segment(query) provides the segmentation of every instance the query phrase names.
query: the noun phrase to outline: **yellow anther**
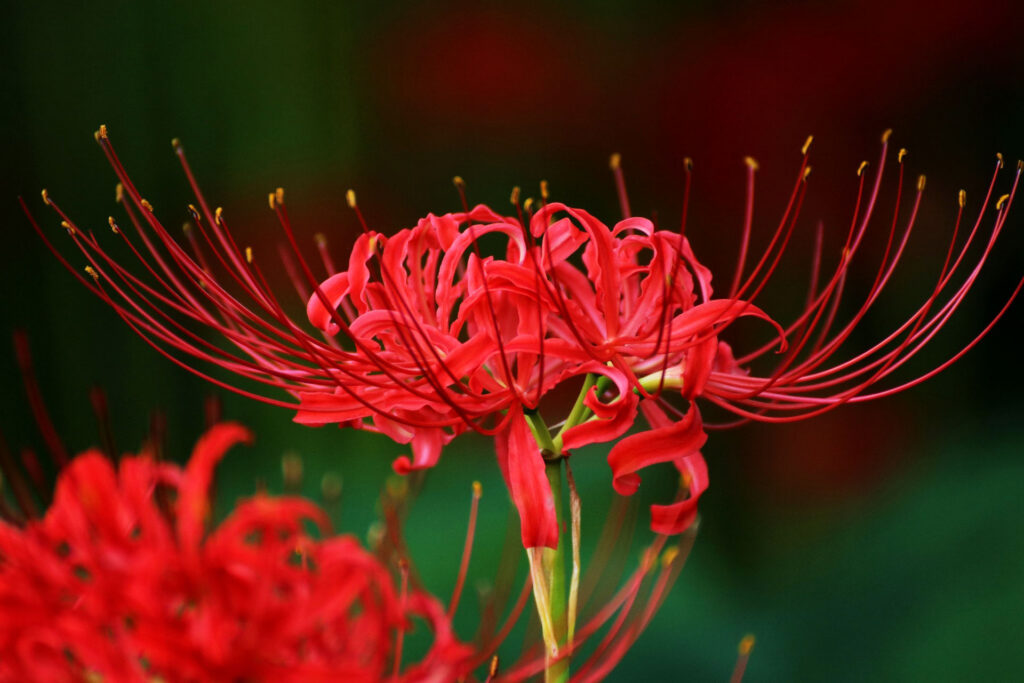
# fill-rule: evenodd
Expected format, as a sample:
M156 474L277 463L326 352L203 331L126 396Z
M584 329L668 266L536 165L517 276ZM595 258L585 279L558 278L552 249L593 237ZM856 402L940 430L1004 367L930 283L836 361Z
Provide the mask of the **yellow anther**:
M890 137L893 132L891 128L890 129L886 129L883 133L881 137L881 141L883 144L887 144Z
M114 219L111 215L108 219L108 223L111 229L114 234L119 234L119 228Z
M684 166L687 172L692 172L693 168L693 160L689 157L684 157Z
M75 233L75 229L74 228L68 221L64 220L65 221L61 221L61 226L65 228L69 233L69 234L73 234Z
M185 234L187 235L191 234L192 229L192 225L188 222L184 222L182 225L182 229Z
M754 634L746 634L741 640L738 647L739 656L749 656L755 644L756 640Z
M284 190L281 186L275 189L275 197L278 204L283 205L284 203Z
M679 554L679 548L676 546L671 546L664 551L661 558L661 564L663 568L667 568L675 561Z
M106 124L101 124L99 128L98 134L100 138L107 139L108 137L108 132Z
M545 180L540 180L540 191L542 199L546 202L549 197L549 193L548 182Z
M98 281L99 276L96 270L90 265L85 267L85 272L92 277L94 281Z
M524 210L528 212L531 210L534 200L531 196L524 201L523 206Z
M251 264L253 259L253 253L251 247L247 246L245 249L245 257L247 263Z
M520 186L514 186L511 192L510 197L510 201L513 206L518 206L520 197Z
M153 207L148 200L144 199L141 199L140 203L143 208L152 213L153 211Z
M322 233L315 233L314 236L314 241L317 246L322 248L326 246L327 242L325 235Z
M355 208L357 205L355 190L349 189L346 193L346 200L350 208Z
M917 190L920 192L924 190L926 182L926 176L922 174L919 176L917 184Z
M492 678L496 676L498 671L499 665L499 656L495 654L491 660L489 668L489 677Z
M275 193L271 192L268 195L268 205L271 210L276 210L276 197Z
M117 183L115 187L115 201L119 203L123 201L124 191L123 185L121 183Z
M51 202L48 195L48 192L45 188L41 190L41 196L43 200L46 205L50 205L52 203Z
M621 164L621 153L613 153L609 159L609 167L611 170L615 170L619 168Z
M198 211L194 205L190 204L188 206L188 210L193 219L196 223L200 223L200 215Z
M465 183L461 176L457 175L453 177L453 183L456 187L460 189L464 189Z
M217 207L215 210L215 221L219 224L221 223L222 219L223 210L222 207Z
M866 161L862 161L857 170L857 176L860 177L865 169L869 164L869 162L865 160Z
M958 202L960 207L963 208L966 203L966 190L961 189L958 194Z
M480 481L474 481L472 484L473 497L479 499L482 495L482 485Z
M997 153L998 164L1000 169L1004 167L1004 159L1002 154L1001 153Z
M757 161L751 157L749 155L743 159L745 163L751 170L756 171L759 169L759 165Z
M181 147L181 143L179 138L175 137L176 138L172 138L171 142L172 146L175 150L176 151L180 151Z
M1003 194L997 201L995 207L997 211L1002 209L1005 202L1009 199L1010 195L1008 194Z
M813 135L809 135L801 149L801 153L805 155L807 154L810 147L813 141Z
M898 163L902 164L904 158L907 154L908 153L907 149L903 148L902 147L899 151L897 158L898 159Z
M804 169L802 180L806 181L810 174L812 170L812 166L808 166Z

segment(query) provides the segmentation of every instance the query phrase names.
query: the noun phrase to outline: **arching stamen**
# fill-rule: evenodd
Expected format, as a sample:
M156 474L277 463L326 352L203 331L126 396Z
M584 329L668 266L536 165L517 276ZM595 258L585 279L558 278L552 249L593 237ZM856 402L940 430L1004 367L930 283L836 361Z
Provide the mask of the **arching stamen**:
M624 176L621 166L621 154L615 153L610 156L609 165L614 177L622 218L626 219L632 216L625 185Z
M755 643L755 638L751 633L743 637L740 642L738 648L738 657L732 674L730 678L730 683L741 683L753 648Z
M757 161L748 156L744 160L747 167L747 178L745 211L739 253L732 283L729 292L729 298L735 298L738 290L747 255L752 228L753 216L755 175L759 167Z
M472 550L480 498L482 494L482 487L480 482L474 481L472 487L471 505L465 541L456 582L447 612L448 619L452 619L456 612L466 578Z
M16 330L13 336L15 352L25 391L37 426L50 454L57 466L61 468L67 465L68 459L67 451L54 426L42 396L34 370L27 334L20 330Z
M485 683L490 683L494 680L497 675L499 667L499 659L498 655L494 655L489 666L488 672L488 676L485 680Z
M823 240L824 224L820 220L816 225L814 248L811 267L811 274L805 308L809 308L815 296L817 291L820 272L821 259L823 244Z

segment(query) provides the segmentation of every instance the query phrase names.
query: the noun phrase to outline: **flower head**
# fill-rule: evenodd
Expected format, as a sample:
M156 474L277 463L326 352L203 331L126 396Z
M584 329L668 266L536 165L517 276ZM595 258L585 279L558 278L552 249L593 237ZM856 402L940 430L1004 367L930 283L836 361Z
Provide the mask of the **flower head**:
M889 387L879 386L925 346L958 308L975 281L1005 223L1021 172L1019 164L1010 193L991 204L999 168L965 240L958 239L967 205L963 192L948 253L932 292L908 320L868 350L839 358L837 354L885 289L908 243L926 184L921 176L909 210L902 206L905 150L897 154L898 183L886 247L870 290L848 323L836 324L847 275L870 227L880 222L879 195L889 151L888 131L870 184L862 163L854 210L833 270L822 275L826 259L821 228L806 308L786 327L756 305L796 228L808 182L809 140L786 207L760 259L748 270L757 164L748 158L745 223L735 272L725 296L713 292L711 272L696 259L685 233L691 166L687 160L681 229L661 230L650 220L631 216L619 159L611 160L624 218L610 227L585 211L550 201L544 184L539 202L512 197L515 215L507 216L484 206L426 218L390 236L369 229L351 192L348 199L363 228L343 271L335 269L324 238L316 240L326 278L303 258L280 189L268 196L291 247L284 259L314 330L289 316L265 280L258 257L235 244L220 208L212 212L195 183L180 144L174 144L197 198L188 250L170 235L127 175L102 127L96 137L118 175L125 212L138 235L138 245L111 219L111 227L140 260L145 278L112 259L93 235L85 233L44 193L87 260L90 278L77 276L149 342L175 362L207 378L184 357L219 365L240 377L289 393L293 402L209 378L241 393L296 409L298 423L338 424L379 431L411 446L412 454L394 461L397 472L431 467L450 438L469 429L496 437L498 460L522 519L523 545L557 547L559 527L544 464L587 444L615 441L609 457L615 490L626 495L638 490L640 469L672 461L682 474L679 500L651 509L655 530L676 534L694 521L696 500L707 485L707 470L700 453L706 430L695 401L703 400L747 420L782 421L801 419L850 402L881 397L915 384L945 368L979 339L923 375ZM554 435L540 414L541 402L556 387L574 381L580 396ZM772 341L739 354L723 337L740 317L760 320L772 330ZM195 333L195 326L215 328L234 346L229 351ZM651 429L622 439L641 412ZM764 373L760 362L773 348L780 358ZM981 252L969 263L972 245Z
M451 680L471 652L455 640L440 604L422 591L399 591L388 569L349 536L332 536L324 512L306 499L257 496L239 505L225 521L207 533L210 504L207 492L215 465L231 445L251 439L248 429L224 422L201 437L185 470L156 460L150 450L122 459L116 469L107 457L94 449L77 456L61 474L47 515L22 529L0 522L0 674L0 680L54 680L98 674L109 680L337 680L378 681L390 673L396 633L405 630L413 618L426 621L434 633L433 644L421 662L408 667L397 681ZM318 528L319 535L309 534L307 522Z

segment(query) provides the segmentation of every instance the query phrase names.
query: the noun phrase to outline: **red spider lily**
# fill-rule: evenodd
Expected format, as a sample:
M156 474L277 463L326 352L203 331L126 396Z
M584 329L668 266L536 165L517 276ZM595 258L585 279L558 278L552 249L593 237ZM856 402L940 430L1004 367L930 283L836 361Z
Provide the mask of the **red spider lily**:
M174 240L127 177L103 129L96 135L121 180L125 208L142 244L138 247L111 218L110 225L139 259L149 278L140 278L111 258L91 233L85 233L44 193L79 248L86 254L93 281L78 276L134 329L179 365L178 352L221 365L239 375L289 392L299 400L297 421L309 424L340 423L377 430L412 445L413 458L398 458L394 468L401 472L433 466L444 443L468 428L497 436L501 466L523 517L524 545L556 547L558 530L552 497L545 484L544 457L530 437L527 420L548 390L575 376L602 377L616 388L616 397L599 399L593 381L576 414L579 425L567 424L548 457L561 457L562 449L615 438L630 427L638 404L629 387L637 381L632 368L609 363L610 353L587 342L572 328L570 307L583 300L571 292L583 276L568 262L578 250L595 271L606 268L604 291L610 294L623 268L636 270L636 264L602 265L615 241L650 240L662 270L682 259L698 268L683 237L654 233L649 222L635 221L613 234L585 212L551 203L527 219L503 216L483 206L452 215L432 216L389 238L367 229L354 248L346 271L336 273L321 241L321 252L329 277L321 285L299 253L280 190L269 197L295 253L301 275L295 284L309 296L308 317L326 336L318 339L286 315L248 250L238 249L219 210L212 212L196 187L199 209L192 209L195 224L232 283L215 279L204 251L190 232L191 254ZM706 331L717 313L762 314L718 302L693 310L692 277L678 278L680 308L690 314L668 320L669 340ZM652 288L639 305L629 307L638 321L622 325L628 341L638 334L633 328L666 298ZM188 327L188 322L214 327L239 349L234 354L206 341ZM478 241L500 236L507 243L500 258L482 256ZM180 146L175 145L188 176L193 179ZM295 406L279 399L261 397L272 404ZM606 296L597 315L613 303ZM241 393L260 398L255 392L235 387ZM590 326L582 334L601 334ZM333 337L343 331L343 343Z
M111 447L105 457L92 449L69 463L33 375L26 337L18 332L16 340L19 362L36 421L60 471L54 496L42 478L32 480L35 492L13 485L20 515L4 505L0 527L0 680L124 680L236 678L286 680L380 680L390 670L392 680L479 680L473 673L489 662L487 683L522 681L548 666L546 647L533 636L517 657L509 658L507 637L522 619L534 576L530 573L516 592L516 544L506 545L492 590L480 595L482 606L472 644L459 644L449 627L468 579L482 487L474 482L467 534L455 584L446 611L425 590L406 548L402 524L414 501L404 478L385 488L381 500L385 526L370 535L372 555L347 536L329 536L324 511L306 499L258 496L239 505L224 522L208 533L205 528L212 504L206 493L217 461L232 444L252 438L246 429L232 423L217 424L201 439L185 471L160 461L161 436L154 432L140 455L116 460ZM579 668L573 680L598 681L614 668L651 620L684 565L696 528L670 547L666 535L658 535L641 552L639 566L624 575L637 508L618 498L606 519L597 548L578 594L580 626L561 647L556 663L574 657ZM402 670L402 641L413 616L426 620L434 632L434 645L421 661ZM302 461L293 453L282 460L287 488L301 486ZM13 484L22 474L4 454L4 474ZM41 520L32 495L53 503ZM396 593L389 567L400 567L400 588ZM321 541L307 534L310 523L319 526ZM96 415L105 427L105 412Z
M239 505L228 519L207 534L205 530L210 508L207 492L215 465L229 447L252 437L238 424L222 423L201 438L185 470L156 460L149 450L121 460L116 470L109 459L94 449L79 456L60 474L52 505L43 518L20 528L0 523L0 680L62 680L98 674L111 680L140 681L161 677L171 680L380 680L390 673L396 633L401 633L413 618L425 620L434 632L434 642L425 657L392 680L447 681L464 668L471 651L456 641L440 604L422 591L398 591L388 570L350 536L329 536L329 521L320 509L305 499L258 496ZM318 526L321 539L307 533L305 522Z
M753 304L777 267L796 226L807 185L809 142L788 203L766 249L749 273L746 266L752 229L756 163L748 159L746 217L736 270L726 297L713 296L710 272L697 261L684 235L691 173L688 160L680 231L657 230L650 220L632 217L617 158L612 160L624 219L610 228L582 210L548 202L546 188L537 209L513 196L518 215L506 217L484 206L426 219L389 237L370 230L349 193L364 230L351 253L347 270L337 272L322 238L317 244L328 278L322 281L301 255L280 190L269 197L293 251L284 258L298 292L308 299L307 317L324 335L318 338L286 314L250 251L238 248L219 209L211 212L176 141L175 147L201 208L189 208L205 246L190 231L188 251L169 234L127 175L102 127L96 137L122 183L125 210L140 239L138 247L112 218L109 224L138 258L149 277L141 278L109 256L92 233L85 233L43 192L89 263L90 279L75 274L160 352L195 373L250 397L298 409L296 420L306 424L336 423L380 431L412 447L412 457L395 460L400 473L434 465L444 444L466 428L496 436L499 462L521 515L524 546L557 548L559 523L544 463L583 445L620 439L642 409L652 429L617 441L609 456L616 491L629 495L639 487L638 470L659 462L674 462L683 474L685 500L651 510L656 531L679 532L693 521L697 498L708 483L701 453L705 429L694 401L700 397L747 420L790 421L908 388L943 369L974 345L991 324L962 350L924 375L884 389L878 386L924 347L958 308L977 277L1005 223L1021 172L1019 167L1010 193L997 200L988 239L980 238L1002 159L968 237L957 244L966 204L963 192L953 236L933 292L913 315L877 345L837 361L836 353L881 295L908 243L924 190L922 175L910 211L901 217L904 151L899 152L897 193L886 248L870 291L850 321L832 332L849 269L876 214L888 149L887 132L871 186L862 168L854 213L834 272L822 278L820 239L807 306L785 329ZM738 317L760 318L775 327L777 340L738 357L719 337ZM553 438L536 407L552 388L582 375L581 398ZM187 364L178 354L219 365L242 377L291 393L297 404L224 383ZM745 368L776 347L784 355L770 372L758 376ZM231 352L202 339L189 324L216 328L235 348ZM500 241L495 255L484 255L480 242ZM983 241L975 264L967 266L969 249ZM667 388L683 398L682 409L668 400Z

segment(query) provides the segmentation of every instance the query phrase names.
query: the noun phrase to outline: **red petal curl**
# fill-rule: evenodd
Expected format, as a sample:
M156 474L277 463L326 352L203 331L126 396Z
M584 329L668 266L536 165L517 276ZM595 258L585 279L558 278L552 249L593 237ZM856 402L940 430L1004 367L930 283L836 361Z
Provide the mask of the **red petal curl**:
M630 436L617 443L608 455L608 462L613 472L613 486L620 495L633 495L638 488L641 480L636 471L654 464L675 461L700 449L707 439L698 410L692 403L690 409L682 420Z

